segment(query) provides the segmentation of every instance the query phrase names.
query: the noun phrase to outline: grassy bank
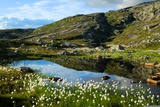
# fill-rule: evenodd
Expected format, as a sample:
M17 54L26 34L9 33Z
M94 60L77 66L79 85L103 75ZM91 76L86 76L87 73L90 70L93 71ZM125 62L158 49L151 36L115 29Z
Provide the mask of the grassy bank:
M159 95L155 96L151 93L150 89L144 89L141 84L142 83L138 83L136 88L133 88L133 86L127 87L118 87L119 82L114 81L113 80L111 86L110 84L106 84L103 82L96 82L92 80L91 80L87 82L80 83L77 79L77 82L66 82L68 81L64 80L61 82L56 82L52 81L48 82L46 76L42 76L38 74L33 73L29 74L24 74L19 71L19 69L1 66L0 69L0 76L1 74L0 83L0 106L11 107L39 107L43 106L48 107L70 107L72 106L77 107L81 106L86 107L99 107L97 106L104 107L129 107L127 106L136 107L142 107L145 105L160 105L160 102ZM126 81L122 82L125 83Z
M136 89L131 86L127 88L128 87L116 87L120 83L113 81L112 85L106 84L102 82L96 82L92 81L81 83L80 84L78 80L76 83L69 83L65 81L61 82L57 82L57 83L53 81L49 82L45 79L49 78L36 73L30 74L26 74L22 73L19 69L12 68L4 65L15 60L28 59L45 59L53 61L63 65L62 63L69 64L69 61L74 62L76 66L70 65L71 68L88 69L92 69L93 66L86 66L88 65L92 65L92 61L95 61L96 56L100 55L104 57L121 58L130 62L139 61L139 62L144 61L154 62L155 61L160 62L160 51L158 50L127 49L123 51L98 50L89 48L85 49L79 49L75 48L73 49L55 48L57 47L50 48L32 43L24 42L24 43L16 41L4 42L3 40L0 45L4 47L0 50L1 54L0 53L2 59L0 69L0 107L5 105L5 107L38 107L42 106L49 107L73 107L71 106L77 107L81 106L88 107L115 107L113 106L120 107L129 107L127 106L136 107L142 107L145 105L160 105L160 101L159 96L153 96L150 89L143 89L141 83L137 84L137 88ZM71 54L73 50L77 50L79 54L74 54L60 55L56 53L66 51ZM14 53L17 52L18 54L11 56L7 56L8 53ZM83 62L81 66L79 62ZM84 59L84 61L81 60Z

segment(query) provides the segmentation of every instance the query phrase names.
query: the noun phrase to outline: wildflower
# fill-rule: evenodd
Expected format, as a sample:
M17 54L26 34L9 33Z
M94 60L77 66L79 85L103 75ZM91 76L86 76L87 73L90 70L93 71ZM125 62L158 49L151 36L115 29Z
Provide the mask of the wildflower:
M123 98L126 96L122 95L120 96Z
M95 103L95 100L93 98L93 103Z
M57 104L61 103L59 102L61 101L57 101Z

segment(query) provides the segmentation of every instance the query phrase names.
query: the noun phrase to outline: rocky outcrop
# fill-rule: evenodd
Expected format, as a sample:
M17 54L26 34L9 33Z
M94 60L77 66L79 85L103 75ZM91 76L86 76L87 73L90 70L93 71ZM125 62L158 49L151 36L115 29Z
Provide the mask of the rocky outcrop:
M100 43L105 41L106 39L110 34L111 27L108 23L107 21L104 13L100 13L98 14L94 17L92 19L92 23L93 25L89 28L82 32L82 37L88 41L89 40L95 43L99 43L100 45Z
M130 10L133 12L133 16L138 19L142 21L148 21L155 20L160 18L160 13L159 15L160 11L160 1L156 0L158 1L150 2L148 2L140 4L131 8Z
M106 17L104 13L96 13L94 14L82 15L78 15L70 17L65 18L57 22L47 25L44 26L36 29L32 34L32 36L30 36L28 36L28 39L30 39L30 37L32 37L32 39L39 37L44 39L53 38L56 40L64 40L64 39L69 41L70 40L82 39L84 41L90 43L94 43L99 44L105 41L108 36L109 36L111 27L108 23L106 19ZM27 37L25 38L27 39Z
M37 44L42 45L44 45L45 44L43 40L42 39L38 39L37 42Z

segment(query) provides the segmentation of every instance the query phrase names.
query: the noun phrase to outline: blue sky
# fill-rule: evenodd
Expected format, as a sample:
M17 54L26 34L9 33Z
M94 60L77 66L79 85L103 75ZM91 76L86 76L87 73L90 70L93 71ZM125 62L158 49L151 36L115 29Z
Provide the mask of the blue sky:
M155 0L1 0L0 3L0 29L4 29L21 28L36 28L53 22L64 18L69 16L73 16L77 14L86 14L100 12L106 12L110 10L115 10L138 4L144 2L153 1Z

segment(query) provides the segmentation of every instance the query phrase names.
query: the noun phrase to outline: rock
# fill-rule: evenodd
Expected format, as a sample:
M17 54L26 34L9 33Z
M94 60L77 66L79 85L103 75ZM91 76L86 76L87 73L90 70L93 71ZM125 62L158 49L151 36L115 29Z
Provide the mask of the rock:
M79 53L78 50L73 50L71 54L78 54Z
M70 53L66 51L61 51L63 52L58 52L57 55L69 55Z
M65 42L60 45L63 47L79 47L79 45L69 42Z
M51 81L59 82L57 81L62 81L63 79L59 77L50 77L49 79L49 83Z
M102 50L106 49L102 46L98 46L100 47L97 47L94 49L98 50Z
M33 73L34 71L29 67L20 67L21 71L24 73Z
M103 76L102 78L103 80L107 80L111 78L108 76Z
M39 45L44 45L44 43L42 39L38 39L37 42Z
M158 0L154 2L149 2L143 3L133 7L132 9L134 9L134 17L135 17L142 21L147 21L145 22L150 21L151 21L151 20L160 18L159 12L160 12L159 8L160 4L160 3ZM141 7L141 11L140 9ZM137 8L138 7L140 8Z
M119 45L110 45L110 50L118 50L116 51L121 50L125 50L125 48L123 46Z

